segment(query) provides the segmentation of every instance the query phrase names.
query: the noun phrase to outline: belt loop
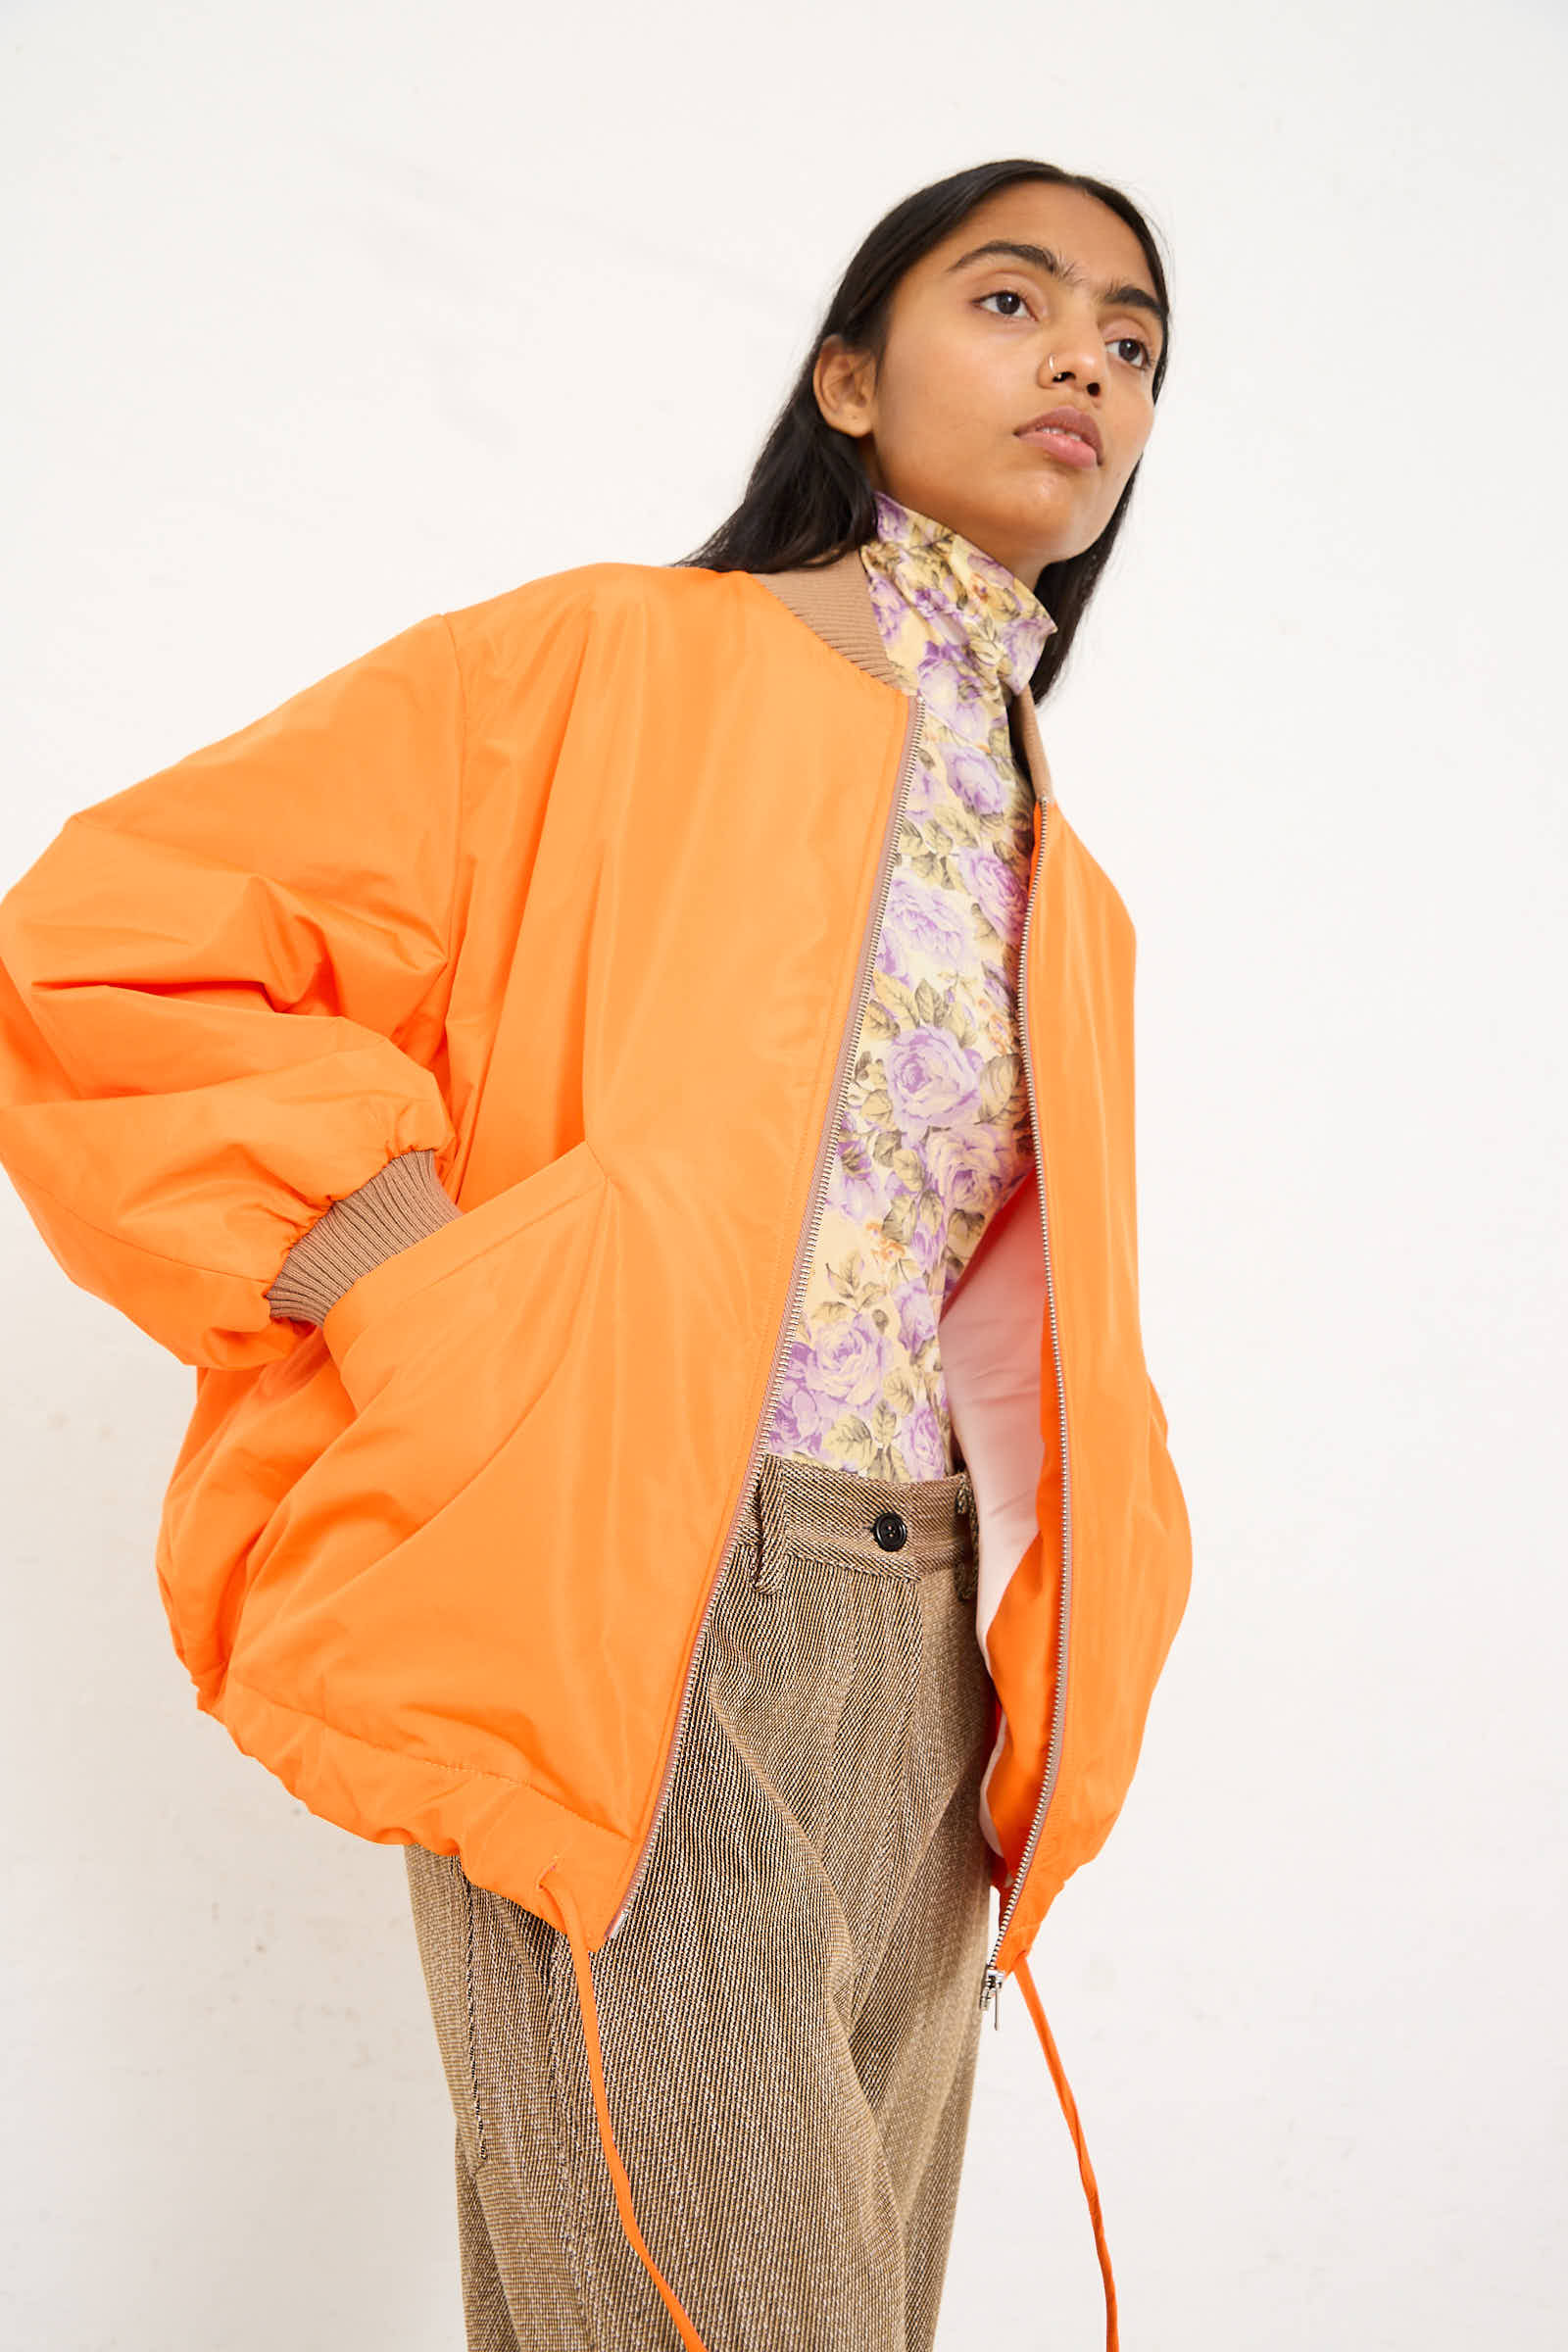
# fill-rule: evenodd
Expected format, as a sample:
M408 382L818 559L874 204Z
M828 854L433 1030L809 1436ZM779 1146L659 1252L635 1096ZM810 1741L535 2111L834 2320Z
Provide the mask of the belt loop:
M975 1598L978 1587L978 1530L972 1485L966 1468L961 1474L956 1498L956 1510L963 1536L963 1548L956 1569L956 1586L959 1596L966 1600Z
M781 1464L775 1455L765 1452L761 1459L757 1489L760 1533L758 1564L753 1581L755 1591L775 1593L782 1588L786 1530L788 1515L784 1497L784 1484Z

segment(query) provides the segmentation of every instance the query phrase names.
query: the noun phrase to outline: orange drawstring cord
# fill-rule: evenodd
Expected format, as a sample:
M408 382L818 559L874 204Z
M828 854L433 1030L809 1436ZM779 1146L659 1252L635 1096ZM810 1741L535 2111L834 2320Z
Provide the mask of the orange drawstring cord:
M693 2324L653 2260L636 2220L627 2177L614 2142L606 2092L591 1970L578 1909L564 1880L547 1891L560 1912L569 1943L583 2023L601 2142L611 2174L623 2230L650 2274L689 2352L708 2352ZM1106 2312L1106 2352L1119 2352L1116 2294L1098 2189L1078 2113L1026 1959L1020 1957L1015 1969L1077 2151L1080 2175L1089 2208L1103 2283ZM560 1860L554 1857L536 1883L540 1889Z
M601 2141L612 2178L623 2230L649 2272L677 2328L688 2352L708 2352L702 2338L653 2260L637 2223L631 2199L629 2181L614 2142L605 2086L591 1970L577 1906L564 1879L548 1891L560 1911L570 1946L583 2023ZM559 1861L559 1855L550 1862L535 1884L541 1888Z
M1025 1957L1015 1964L1024 1998L1034 2022L1077 2151L1080 2174L1089 2207L1103 2280L1106 2312L1106 2352L1118 2352L1119 2341L1115 2288L1102 2216L1099 2193L1077 2111Z

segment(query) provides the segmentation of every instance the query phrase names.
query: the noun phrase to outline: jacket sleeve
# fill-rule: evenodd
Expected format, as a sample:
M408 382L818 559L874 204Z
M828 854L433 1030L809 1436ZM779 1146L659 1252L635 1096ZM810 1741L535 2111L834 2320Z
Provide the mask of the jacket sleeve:
M465 698L451 627L437 614L309 687L253 724L72 817L0 903L0 1161L57 1261L74 1282L117 1307L188 1365L237 1368L286 1353L300 1337L285 1316L316 1322L355 1272L457 1212L434 1175L456 1133L432 1065L444 1030L464 776ZM271 1299L284 1258L312 1232Z

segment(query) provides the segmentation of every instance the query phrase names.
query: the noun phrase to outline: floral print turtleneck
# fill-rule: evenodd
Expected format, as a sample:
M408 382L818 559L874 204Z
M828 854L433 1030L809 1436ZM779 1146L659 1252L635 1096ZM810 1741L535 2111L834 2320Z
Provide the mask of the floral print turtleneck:
M860 547L882 641L906 690L920 695L928 711L897 841L870 989L858 1041L817 1240L766 1447L888 1481L946 1477L957 1464L937 1338L940 1313L991 1217L1029 1167L1032 1140L1017 1024L1018 956L1033 842L1033 788L1012 753L1006 700L1026 687L1054 621L1022 580L965 537L877 491L878 535Z

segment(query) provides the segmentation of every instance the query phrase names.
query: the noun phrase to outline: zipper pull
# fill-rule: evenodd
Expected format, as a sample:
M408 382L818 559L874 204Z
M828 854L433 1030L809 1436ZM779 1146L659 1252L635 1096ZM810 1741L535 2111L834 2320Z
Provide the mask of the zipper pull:
M988 1965L985 1974L981 2007L983 2016L987 2007L993 2005L993 2021L995 2030L1000 2031L1000 1992L1004 1980L1000 1972Z

